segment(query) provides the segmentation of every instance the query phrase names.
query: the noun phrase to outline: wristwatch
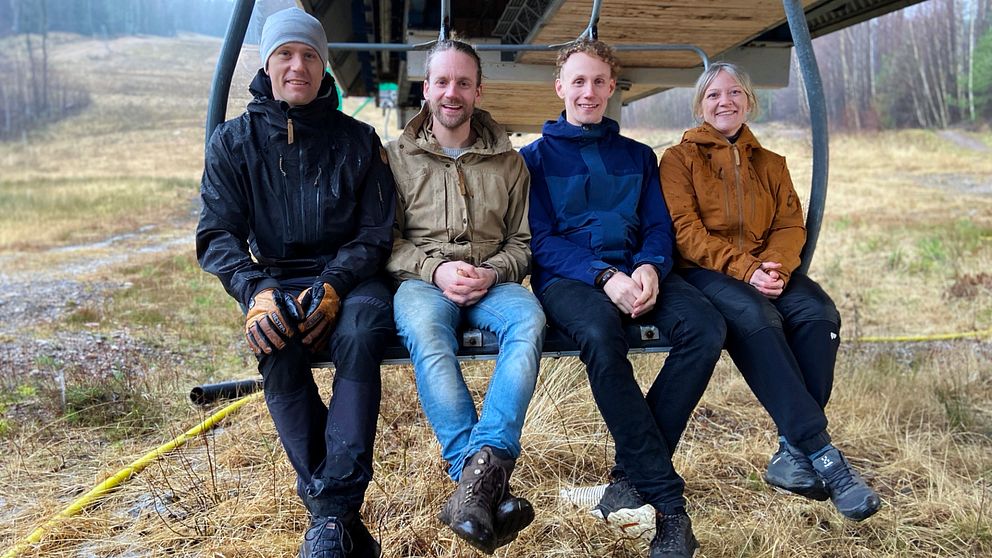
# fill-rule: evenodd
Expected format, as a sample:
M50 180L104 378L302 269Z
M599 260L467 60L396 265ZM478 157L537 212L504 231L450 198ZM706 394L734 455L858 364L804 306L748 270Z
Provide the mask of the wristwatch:
M597 277L595 281L595 286L599 288L604 288L605 284L619 271L616 267L611 266L600 273Z

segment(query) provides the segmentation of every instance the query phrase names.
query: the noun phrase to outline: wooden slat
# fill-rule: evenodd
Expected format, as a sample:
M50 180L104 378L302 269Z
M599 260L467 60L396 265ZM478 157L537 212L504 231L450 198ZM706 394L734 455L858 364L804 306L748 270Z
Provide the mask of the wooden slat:
M785 20L784 10L780 0L687 0L660 2L649 0L604 0L598 26L599 38L611 44L634 43L684 43L695 44L712 56L738 45ZM574 40L586 27L592 7L592 0L566 0L531 41L536 44L553 44ZM699 57L692 53L670 52L650 52L646 53L622 53L620 58L623 66L652 67L693 67L700 63ZM554 53L530 52L522 55L519 61L534 64L554 64ZM804 5L814 4L817 0L804 0Z
M555 120L564 108L563 101L558 98L554 90L553 81L545 84L511 84L495 82L485 82L480 107L490 112L497 121L508 127L538 125L547 120ZM646 91L647 86L635 86L630 91L622 92L618 90L614 95L635 95Z

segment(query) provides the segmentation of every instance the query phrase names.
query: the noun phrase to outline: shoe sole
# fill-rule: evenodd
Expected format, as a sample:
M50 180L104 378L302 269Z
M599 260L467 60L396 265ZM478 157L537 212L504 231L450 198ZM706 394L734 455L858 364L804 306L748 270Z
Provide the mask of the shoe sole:
M867 507L861 510L856 510L849 514L843 512L839 512L845 517L854 521L863 521L874 515L876 513L881 509L881 503L880 499L876 497L869 500Z
M611 512L605 519L599 510L595 509L589 512L594 516L605 521L609 526L619 531L624 537L636 539L646 535L653 537L655 527L656 509L648 503L638 508L624 508Z
M816 487L807 489L799 489L782 486L775 484L766 477L763 480L776 491L784 494L801 496L808 499L816 501L825 501L829 499L829 494L825 489Z

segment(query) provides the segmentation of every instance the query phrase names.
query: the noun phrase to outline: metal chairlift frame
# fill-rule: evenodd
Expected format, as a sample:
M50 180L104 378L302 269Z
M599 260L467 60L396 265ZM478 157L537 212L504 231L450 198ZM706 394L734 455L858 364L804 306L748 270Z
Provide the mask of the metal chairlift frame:
M811 186L806 219L807 239L801 254L800 272L807 272L817 243L822 222L826 197L829 160L829 135L824 91L804 10L800 0L782 0L796 53L810 114L813 160ZM236 0L212 81L206 124L206 141L225 118L233 75L256 0ZM494 336L481 330L468 330L464 332L459 358L465 360L495 359ZM428 50L436 41L416 44L366 43L328 43L328 50L383 51L409 51ZM668 349L657 342L657 329L633 327L627 332L632 352L662 352ZM662 51L673 50L694 52L701 58L704 69L709 67L709 58L703 50L695 45L677 44L613 44L616 51ZM562 48L565 44L527 45L475 44L478 51L547 51ZM550 337L545 342L544 357L577 356L577 351L566 341ZM603 0L594 0L587 27L576 39L597 39L598 25ZM438 40L450 38L451 0L441 0L441 19ZM386 355L385 363L409 363L401 351ZM327 363L315 362L314 367L325 367Z

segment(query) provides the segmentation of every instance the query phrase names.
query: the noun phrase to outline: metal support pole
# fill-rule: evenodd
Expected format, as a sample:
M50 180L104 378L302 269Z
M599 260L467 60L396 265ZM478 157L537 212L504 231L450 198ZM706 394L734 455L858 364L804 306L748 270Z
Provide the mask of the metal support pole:
M209 141L211 135L215 128L225 120L228 99L233 75L251 16L255 0L238 0L233 12L226 32L224 41L219 55L212 82L205 129L205 143Z
M602 0L594 0L590 16L590 19L586 29L580 35L577 40L585 39L594 40L598 40L598 23L602 5Z
M444 41L450 39L451 29L451 7L450 0L441 0L440 5L440 16L439 41Z
M782 0L791 32L799 66L802 73L807 101L809 106L813 153L811 189L806 221L807 235L806 242L801 254L801 264L798 270L807 274L813 256L822 223L827 189L829 158L829 134L824 92L821 78L812 45L808 26L800 0Z

